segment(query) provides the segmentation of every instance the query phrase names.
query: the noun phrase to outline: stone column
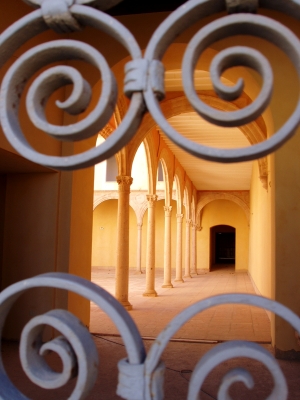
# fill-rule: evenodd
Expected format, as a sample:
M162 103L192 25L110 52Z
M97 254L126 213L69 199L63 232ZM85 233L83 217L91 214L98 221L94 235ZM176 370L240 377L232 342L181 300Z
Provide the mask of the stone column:
M164 282L162 287L165 288L172 288L173 286L171 282L171 224L172 206L166 206L164 207L165 215L165 223L164 244Z
M117 251L116 272L115 295L117 299L127 310L131 310L132 306L128 300L129 272L129 204L130 186L133 180L130 176L117 176L116 179L118 183L118 189L119 193L118 204L117 227Z
M176 215L177 219L177 235L176 254L176 275L175 282L185 282L182 278L182 232L183 214L178 214Z
M190 269L190 231L191 219L187 219L186 222L186 233L185 252L185 273L184 277L187 278L187 277L191 278Z
M155 290L155 204L157 200L157 195L147 195L148 205L148 217L147 238L146 261L146 289L142 296L154 297L158 296Z
M136 274L141 274L143 273L141 267L142 246L142 228L143 224L142 223L138 223L137 226L137 261Z
M196 255L197 249L196 236L197 232L196 227L197 227L195 223L192 223L191 226L192 226L192 230L191 235L192 235L191 240L191 273L197 275L197 266Z
M195 257L196 271L198 275L197 264L197 232L199 232L203 229L202 228L200 225L196 224L196 235L195 233L196 238L195 253Z

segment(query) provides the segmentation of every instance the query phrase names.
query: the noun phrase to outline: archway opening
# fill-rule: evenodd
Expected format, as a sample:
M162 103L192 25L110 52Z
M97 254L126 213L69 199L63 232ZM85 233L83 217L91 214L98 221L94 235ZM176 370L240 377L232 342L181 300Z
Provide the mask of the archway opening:
M218 225L210 228L210 270L222 269L227 267L230 268L235 268L236 241L236 231L233 227L226 225Z

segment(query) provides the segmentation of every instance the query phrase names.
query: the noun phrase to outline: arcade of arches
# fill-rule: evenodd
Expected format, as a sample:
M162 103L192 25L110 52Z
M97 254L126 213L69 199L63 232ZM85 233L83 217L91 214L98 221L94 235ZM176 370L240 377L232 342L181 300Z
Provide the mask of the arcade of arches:
M0 128L0 185L1 289L28 277L51 271L67 272L90 279L92 265L116 268L116 296L126 308L131 308L128 290L129 268L145 271L145 296L155 296L154 274L156 268L164 268L164 285L170 288L174 280L184 280L184 276L209 269L212 262L211 228L225 225L235 229L235 270L247 271L258 291L264 296L277 300L299 314L300 310L299 230L300 168L299 164L300 132L273 154L252 162L222 165L197 159L176 147L157 126L150 115L146 114L135 136L115 157L117 174L115 182L111 181L111 174L106 175L106 162L95 167L71 172L62 172L39 166L21 158L9 144ZM268 58L274 73L274 89L271 104L257 120L239 128L222 129L211 125L197 116L184 94L181 78L181 63L186 46L192 36L202 26L200 22L176 38L164 56L166 97L161 103L162 110L169 123L189 139L206 145L225 148L246 146L260 142L273 135L290 116L298 100L297 74L288 58L274 46L258 38L236 36L219 41L204 52L196 66L194 81L199 96L212 107L225 112L235 111L246 106L257 97L261 87L260 77L252 71L243 67L232 68L224 73L222 79L225 84L232 85L242 76L245 84L243 94L235 102L226 102L219 99L213 90L209 75L209 67L212 59L220 50L240 43L258 49ZM63 36L49 30L33 40L35 44L50 40L68 37L88 42L104 55L116 78L119 90L117 106L109 123L96 137L74 143L61 143L50 137L43 136L28 120L23 98L20 109L21 125L31 144L41 152L57 156L82 152L107 138L124 117L130 100L122 94L124 66L129 59L125 49L108 36L102 41L91 27ZM16 338L28 319L54 307L68 309L89 326L90 304L86 299L56 291L37 290L36 294L22 297L22 307L14 309L5 331L5 338ZM145 49L154 30L166 18L167 12L117 17L136 37L141 48ZM276 316L271 318L273 345L282 352L300 352L293 329ZM66 100L69 89L61 88L52 96L45 110L49 121L59 125L68 124L78 120L56 107L54 99ZM70 60L67 65L74 65L92 85L93 94L90 106L80 118L84 117L94 107L101 89L101 80L94 68L81 62ZM1 31L33 9L21 1L17 8L11 1L0 6L7 17L0 20ZM300 37L300 25L292 18L260 9L259 14L270 15L280 21ZM157 179L159 163L163 171L163 181ZM17 50L16 57L28 49L27 45ZM93 241L93 261L90 255ZM1 80L6 69L2 68Z

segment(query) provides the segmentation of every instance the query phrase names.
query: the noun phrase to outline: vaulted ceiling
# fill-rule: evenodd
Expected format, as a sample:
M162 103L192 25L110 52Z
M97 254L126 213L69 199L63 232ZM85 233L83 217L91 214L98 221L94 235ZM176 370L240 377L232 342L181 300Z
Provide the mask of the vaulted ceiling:
M253 162L247 162L235 164L225 164L210 162L194 157L174 144L167 136L160 131L163 138L172 152L179 161L189 177L191 179L197 190L249 190L251 178ZM249 142L241 131L237 128L221 128L207 122L203 119L195 112L180 114L168 120L171 125L186 138L193 141L207 146L223 148L233 148L249 146Z
M211 162L196 158L180 148L176 145L160 130L159 131L168 146L180 163L195 186L197 190L249 190L251 178L253 162L247 162L235 164L223 164ZM223 148L235 148L249 146L249 142L241 130L237 128L222 128L209 123L202 118L195 112L185 112L168 119L168 122L179 132L185 137L190 140L207 146ZM170 71L166 71L165 80L165 87L167 92L183 92L183 88L181 70L174 70ZM212 90L212 83L208 71L196 70L194 76L195 89ZM223 77L221 79L223 83L230 86L234 83Z

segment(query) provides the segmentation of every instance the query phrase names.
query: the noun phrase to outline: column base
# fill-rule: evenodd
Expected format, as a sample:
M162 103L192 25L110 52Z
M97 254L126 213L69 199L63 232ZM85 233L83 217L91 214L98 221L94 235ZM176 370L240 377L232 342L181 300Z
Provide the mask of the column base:
M182 283L184 283L184 280L182 279L175 279L175 282Z
M163 283L162 288L173 288L173 285L171 284L164 284Z
M192 276L190 275L184 275L184 278L192 278Z
M145 273L142 271L135 271L134 273L135 275L139 275Z
M149 291L145 291L143 294L144 297L157 297L157 292L154 290L147 290Z
M124 308L128 311L132 310L133 306L132 308L131 302L130 304L129 301L122 301L120 302Z

